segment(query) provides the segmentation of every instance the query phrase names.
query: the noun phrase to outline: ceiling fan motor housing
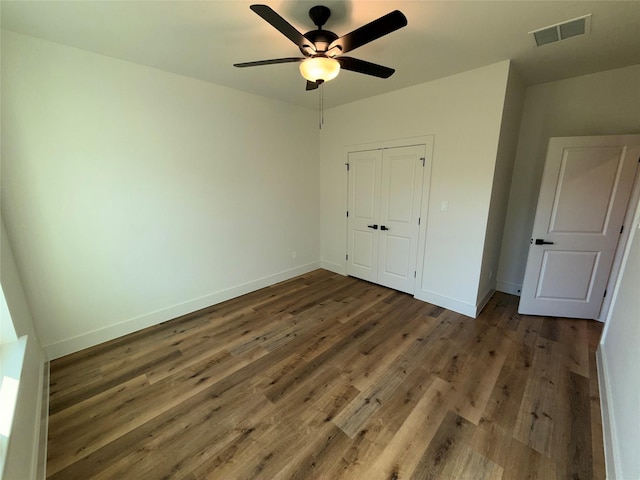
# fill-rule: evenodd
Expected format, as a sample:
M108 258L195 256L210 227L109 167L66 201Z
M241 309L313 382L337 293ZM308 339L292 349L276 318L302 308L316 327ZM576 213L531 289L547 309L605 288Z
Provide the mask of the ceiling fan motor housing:
M332 13L329 8L321 5L313 6L309 11L309 16L318 29L310 31L304 34L304 37L311 41L317 54L325 54L329 48L329 45L334 41L339 38L335 33L322 29L322 26L326 23ZM302 47L300 47L301 52L305 55L309 53ZM340 53L337 50L335 54Z

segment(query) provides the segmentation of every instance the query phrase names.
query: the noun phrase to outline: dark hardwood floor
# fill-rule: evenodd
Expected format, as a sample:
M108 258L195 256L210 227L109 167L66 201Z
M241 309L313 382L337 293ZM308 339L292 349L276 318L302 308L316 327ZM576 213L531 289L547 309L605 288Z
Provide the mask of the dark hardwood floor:
M386 288L319 270L51 362L51 382L47 479L312 479L604 479L604 464L598 388L594 354L601 332L600 322L517 315L517 297L497 293L476 321Z

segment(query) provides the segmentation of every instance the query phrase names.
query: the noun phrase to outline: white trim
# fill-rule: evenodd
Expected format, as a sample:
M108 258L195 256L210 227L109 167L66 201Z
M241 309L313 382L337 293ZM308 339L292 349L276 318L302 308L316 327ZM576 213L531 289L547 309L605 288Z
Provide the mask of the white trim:
M461 301L457 299L443 295L441 295L431 291L419 290L415 296L416 299L427 302L472 318L476 317L477 306L476 305Z
M46 480L46 468L48 440L49 399L50 391L50 362L46 361L44 364L42 384L42 397L40 412L41 418L37 451L36 478L38 480Z
M134 332L160 323L225 301L289 279L307 273L320 267L320 262L313 262L295 268L271 275L179 304L99 329L88 332L84 334L44 346L48 359L52 360L81 350Z
M614 292L617 281L620 276L623 262L623 258L626 251L626 247L629 242L630 235L633 230L636 207L640 198L640 168L637 168L634 184L629 200L623 222L624 229L620 237L616 248L608 282L606 288L607 292ZM613 301L613 295L607 295L604 300L597 320L604 322L606 320Z
M337 263L331 262L325 260L321 260L320 264L320 268L342 275L346 276L347 275L345 266Z
M17 339L0 345L0 406L2 413L0 420L0 478L3 478L11 451L10 447L14 422L19 404L20 395L24 389L24 383L23 372L27 348L28 336L25 335Z
M33 414L36 418L31 445L31 474L36 475L38 468L38 463L41 454L40 447L42 425L38 416L42 412L44 399L43 394L40 394L36 401L36 408ZM42 349L38 353L38 361L41 365L38 369L38 385L41 386L44 384L44 369L45 363L42 363L43 356ZM37 348L37 341L32 337L27 340L32 342ZM48 418L48 402L46 414ZM42 393L39 387L38 389L38 393ZM45 438L45 448L46 446L46 437Z
M427 145L427 155L431 157L432 153L429 149L429 146L433 147L434 134L428 134L426 135L394 139L356 144L350 144L345 146L345 158L348 158L348 152L373 150L391 148L419 145Z
M477 304L475 313L474 318L478 318L477 317L489 301L493 295L496 291L495 288L489 288L488 290L482 298L481 301Z
M513 282L497 280L496 283L496 290L502 292L514 295L519 296L522 288L522 284L514 283Z
M1 376L8 376L18 381L17 395L11 418L11 430L8 437L2 435L0 439L5 445L4 458L0 458L0 478L35 478L40 453L39 448L41 424L39 420L43 400L41 391L44 379L44 371L43 355L33 335L24 335L14 342L3 344L0 353L3 357L4 369Z
M612 479L616 478L616 472L622 472L621 460L618 454L620 450L619 438L616 429L616 417L613 403L608 402L613 396L611 385L608 380L610 377L606 359L608 355L606 351L607 345L608 331L611 324L611 318L613 314L613 307L616 301L631 247L634 237L637 233L636 229L640 229L640 200L634 207L633 220L630 225L629 234L624 250L620 271L617 276L612 294L611 304L608 310L598 349L596 353L603 429L603 434L605 457L606 477Z
M605 346L601 344L596 353L598 381L602 424L604 450L605 458L606 478L616 479L616 471L620 471L617 457L614 453L618 451L617 438L615 430L614 412L609 406L609 398L611 398L610 384L607 380L609 376L606 364L606 358L602 351Z
M433 161L433 152L435 140L435 135L429 135L421 138L423 138L425 145L425 162L423 174L422 197L420 215L420 222L418 234L418 240L416 262L415 269L416 273L415 286L416 298L420 298L416 294L421 291L421 287L423 280L427 230L429 219L429 207L431 188Z

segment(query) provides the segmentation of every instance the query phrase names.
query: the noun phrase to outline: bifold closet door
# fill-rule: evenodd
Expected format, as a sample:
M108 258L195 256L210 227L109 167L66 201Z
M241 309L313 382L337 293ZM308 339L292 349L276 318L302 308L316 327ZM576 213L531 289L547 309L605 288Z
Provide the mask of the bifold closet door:
M415 287L415 274L425 151L425 145L419 145L349 153L349 206L348 229L348 274L405 292L413 294Z

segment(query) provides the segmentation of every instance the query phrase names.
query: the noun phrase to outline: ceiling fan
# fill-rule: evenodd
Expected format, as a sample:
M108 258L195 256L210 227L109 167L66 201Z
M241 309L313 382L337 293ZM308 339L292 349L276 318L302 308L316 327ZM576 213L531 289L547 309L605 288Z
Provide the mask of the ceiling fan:
M307 81L306 90L317 89L319 85L336 77L341 68L346 70L382 78L388 78L394 73L394 69L355 58L342 55L407 25L407 20L402 12L395 10L341 37L330 31L322 29L331 15L330 8L321 5L312 7L309 11L309 16L318 29L302 34L294 27L267 5L256 4L249 6L252 10L284 35L298 47L304 57L290 57L233 64L237 68L286 63L300 62L300 72Z

